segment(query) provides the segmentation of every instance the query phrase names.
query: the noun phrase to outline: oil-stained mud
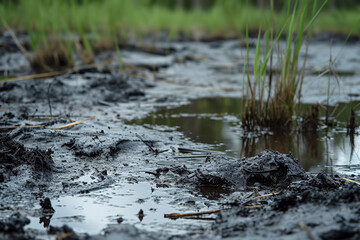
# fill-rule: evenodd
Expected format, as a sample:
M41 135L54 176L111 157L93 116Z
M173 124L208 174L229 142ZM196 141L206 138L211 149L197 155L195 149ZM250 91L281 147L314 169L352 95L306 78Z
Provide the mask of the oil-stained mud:
M24 170L18 167L25 165L30 167L33 171L34 176L41 174L47 174L51 173L54 164L51 155L53 153L51 149L46 150L46 151L38 149L29 149L25 148L22 144L16 141L13 141L9 135L3 134L5 135L0 135L0 182L6 182L12 176L20 175L19 172Z
M240 237L246 239L339 239L360 239L360 219L359 215L360 209L360 188L354 184L348 183L344 183L344 181L325 180L322 174L313 178L310 182L303 181L291 184L278 195L260 199L258 203L262 205L262 209L254 211L246 208L238 202L232 202L232 207L222 211L213 225L212 229L218 237L228 239L237 239ZM312 180L318 183L312 185Z
M210 145L191 141L173 126L154 126L150 128L138 125L127 125L126 121L141 117L160 108L175 107L186 103L192 98L222 96L239 97L242 91L241 66L244 48L236 41L220 41L211 43L181 42L161 45L154 49L132 46L122 51L124 70L121 74L118 70L116 52L104 52L95 57L95 62L110 60L109 67L83 67L64 75L46 79L0 82L0 170L0 237L7 239L180 239L255 238L303 239L310 235L315 239L358 238L359 225L359 187L355 183L345 182L340 177L325 173L315 176L303 170L292 155L269 151L265 151L250 158L238 159L210 151ZM4 76L15 76L33 73L23 55L14 48L9 36L1 36L0 41L7 43L0 46L0 73ZM326 54L310 54L308 69L304 81L304 100L313 103L325 100L327 95L320 86L329 79L321 77L314 84L312 72L321 70L323 65L328 65ZM344 76L341 93L332 95L330 103L354 100L359 75L355 70L354 74ZM207 211L221 208L221 213L198 219L185 219L171 220L163 217L165 213ZM336 66L343 72L355 69L360 60L353 49L359 43L352 43L352 47L345 47L345 58ZM315 42L310 47L310 53L315 49L328 53L329 45L323 42ZM193 152L183 149L193 149L206 156L200 158L187 156ZM89 119L82 123L60 129L55 128L83 119ZM359 176L354 173L350 178L359 182ZM341 49L342 45L337 43L333 50ZM254 200L252 198L264 194L271 194Z
M277 152L267 151L263 151L256 156L248 158L236 159L222 155L207 156L200 168L194 171L190 171L185 167L162 168L158 169L154 173L150 173L158 178L161 176L168 175L176 179L178 183L186 183L200 187L226 187L238 190L244 190L256 187L268 187L274 189L278 187L287 187L291 182L307 179L308 175L299 165L297 160L291 154L281 154Z
M31 236L27 233L26 234L23 227L30 223L30 220L24 216L19 213L15 213L5 219L0 221L0 238L5 240L9 239L10 240L15 239L13 240L22 239L35 239L35 238Z

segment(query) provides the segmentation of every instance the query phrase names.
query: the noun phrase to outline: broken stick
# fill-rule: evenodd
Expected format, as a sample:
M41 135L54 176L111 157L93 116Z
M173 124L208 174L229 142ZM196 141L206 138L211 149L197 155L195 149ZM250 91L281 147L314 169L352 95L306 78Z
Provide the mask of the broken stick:
M8 109L8 107L3 107L5 108L1 108L0 111L0 112L4 111Z
M306 234L309 240L313 240L314 239L306 224L304 222L300 222L298 223L300 227Z
M9 129L24 128L43 128L44 126L45 125L41 125L31 126L24 125L22 126L0 126L0 129Z
M73 126L83 122L89 120L96 118L94 115L93 117L92 117L85 119L81 120L68 124L58 127L54 128L51 129L56 130L57 130Z
M185 213L178 213L164 214L164 217L167 218L175 219L185 217L192 216L196 216L210 214L217 213L221 211L220 209L216 209L216 210L205 211L201 212Z
M190 217L203 215L217 213L221 211L221 209L215 209L217 210L212 210L200 212L186 213L178 213L164 214L164 218L177 219L177 218ZM253 209L260 208L263 206L261 205L253 205L251 206L245 206L245 208Z
M348 179L344 177L340 178L342 179L350 182L352 182L356 184L360 185L360 182L355 181L350 179Z

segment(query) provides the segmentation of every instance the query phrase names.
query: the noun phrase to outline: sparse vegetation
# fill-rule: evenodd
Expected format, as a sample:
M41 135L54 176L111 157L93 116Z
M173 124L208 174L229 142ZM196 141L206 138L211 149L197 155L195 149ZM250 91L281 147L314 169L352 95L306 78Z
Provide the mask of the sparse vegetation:
M314 21L327 2L327 0L325 0L318 9L316 0L311 4L307 1L297 1L290 11L287 22L276 34L276 39L274 36L274 28L273 16L271 19L272 25L265 30L264 37L265 41L261 41L262 34L260 30L258 35L253 66L253 80L248 71L245 77L246 66L247 62L244 63L243 86L246 86L246 102L242 122L245 129L251 131L257 130L259 128L268 128L272 129L281 128L288 128L292 125L296 104L301 104L300 99L305 67L306 63L307 47L303 64L299 62L299 54L305 38L307 45L312 36L312 25ZM273 56L275 44L279 50L279 56L275 60ZM280 45L279 38L285 31L285 43ZM275 71L273 61L278 61L279 70ZM247 61L249 56L249 40L247 36ZM274 13L274 1L271 0L271 8ZM260 50L263 47L264 53L261 59ZM306 15L310 12L310 16Z
M0 15L13 27L21 31L33 32L34 39L44 40L44 33L56 33L58 37L73 31L80 35L83 41L87 33L92 33L88 43L94 43L100 38L106 38L118 35L122 37L139 36L146 34L156 34L162 31L174 32L195 37L205 33L209 36L236 37L243 33L247 24L249 29L257 29L261 26L266 26L272 13L268 6L270 1L232 0L223 1L215 0L203 1L203 6L196 6L193 1L184 1L183 5L176 4L177 1L171 1L163 0L159 1L151 0L126 1L108 0L104 1L90 0L70 1L52 0L26 0L12 1L2 0L0 4ZM329 6L319 16L314 27L314 31L332 31L346 34L354 30L354 33L360 33L359 23L360 19L358 12L360 6L356 1L350 4L342 3L346 8L337 8ZM289 6L294 5L296 1L276 1L274 20L275 26L281 29L283 22L287 19ZM314 1L298 1L310 3Z
M185 0L180 5L176 1L156 0L121 1L113 0L100 1L94 0L65 1L59 0L24 0L14 1L2 0L0 4L0 17L12 28L20 32L25 31L29 37L29 43L34 54L31 58L27 57L34 71L39 72L61 71L72 68L74 64L72 57L75 52L83 64L93 64L95 53L111 49L116 51L121 72L123 67L120 49L129 38L133 43L145 35L156 35L163 31L167 32L167 41L177 36L182 35L195 39L210 38L245 37L247 42L247 61L244 65L243 83L244 95L246 99L243 121L244 128L251 131L261 127L269 128L288 127L292 126L294 114L299 116L300 99L306 59L303 63L299 63L299 51L310 39L313 32L324 31L360 34L360 17L358 13L359 5L355 1L340 4L330 0L332 4L326 5L327 1L295 1L210 0L206 1L207 5L197 6L194 2ZM249 34L258 31L258 35L251 78L248 68L249 64ZM282 35L286 37L285 45L281 46L278 41ZM277 60L273 55L275 49L281 53ZM314 117L313 113L308 115Z

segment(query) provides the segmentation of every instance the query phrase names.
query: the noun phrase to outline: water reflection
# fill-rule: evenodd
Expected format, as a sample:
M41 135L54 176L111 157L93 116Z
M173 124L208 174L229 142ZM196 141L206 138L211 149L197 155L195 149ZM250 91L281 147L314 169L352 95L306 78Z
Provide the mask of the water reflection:
M155 125L164 125L172 127L176 127L186 135L196 141L213 145L213 150L224 151L230 155L238 157L246 157L255 155L265 149L275 150L284 153L292 152L295 157L299 159L301 165L308 171L317 172L321 170L325 170L331 172L333 168L329 167L336 165L341 167L341 171L355 171L350 167L360 163L359 152L359 135L355 133L349 136L346 132L346 122L350 119L351 109L356 103L339 104L337 107L328 107L328 112L332 112L332 116L338 116L335 120L339 123L337 128L328 129L324 128L322 131L292 132L288 132L280 131L266 134L256 137L249 137L245 136L240 126L240 118L242 106L242 100L233 98L207 98L197 100L188 105L170 110L162 110L143 119L134 120L132 123L143 124L151 128ZM304 105L304 108L309 109L312 105ZM356 116L356 121L359 122L359 116Z

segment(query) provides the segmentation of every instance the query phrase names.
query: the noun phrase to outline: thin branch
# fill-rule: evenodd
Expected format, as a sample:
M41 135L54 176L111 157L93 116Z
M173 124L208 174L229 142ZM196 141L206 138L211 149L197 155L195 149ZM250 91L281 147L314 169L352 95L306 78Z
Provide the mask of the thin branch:
M178 213L164 214L164 218L176 219L186 217L190 217L204 215L210 214L217 213L221 211L221 209L215 209L217 210L212 210L200 212L184 213ZM245 208L252 209L260 208L263 206L261 205L253 205L251 206L245 206Z
M355 181L350 179L344 178L346 177L341 177L341 179L351 182L355 183L356 184L360 185L360 182Z
M152 148L152 146L143 139L140 135L136 133L136 135L148 148L149 146L149 148L152 152L157 153L157 151L156 150Z
M22 126L0 126L0 129L10 129L25 128L43 128L44 126L45 125L41 125L29 126L26 125Z
M164 218L169 218L174 219L186 217L191 216L196 216L210 214L217 213L221 211L220 209L215 209L217 210L212 210L200 212L186 213L178 213L164 214Z
M95 116L81 120L68 124L58 127L54 128L51 129L56 130L57 130L73 126L83 122L89 120L96 118Z
M205 156L205 158L209 156L210 155L192 155L188 156L177 156L174 158L204 158Z
M37 79L46 78L58 76L68 73L72 72L72 70L66 70L62 71L50 72L37 74L22 76L13 78L5 79L7 80L2 80L2 82L21 81L22 80Z
M300 222L298 223L300 227L306 234L309 240L314 240L314 239L306 224L304 222Z
M3 107L5 108L1 108L0 111L0 112L4 111L8 109L8 107Z

